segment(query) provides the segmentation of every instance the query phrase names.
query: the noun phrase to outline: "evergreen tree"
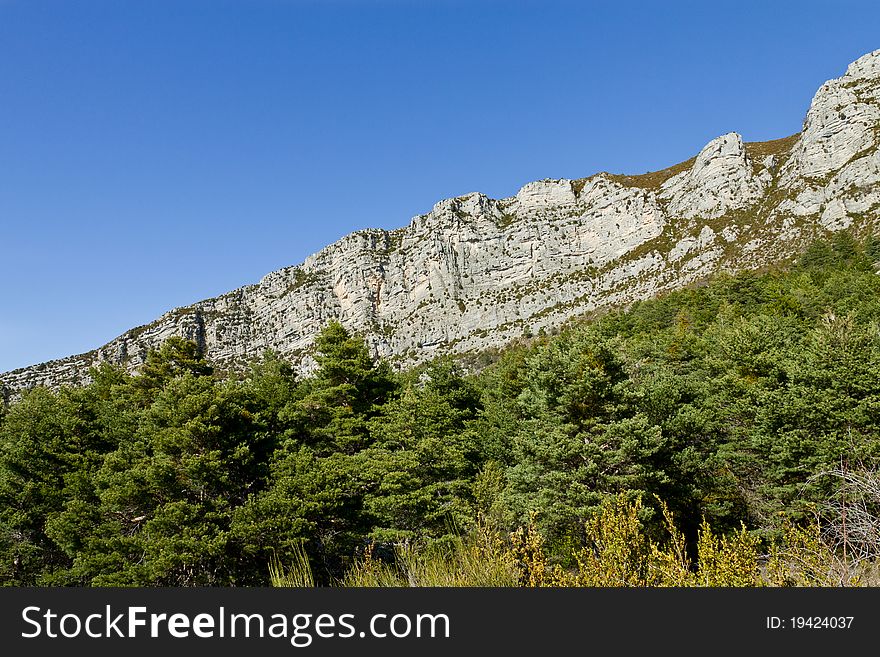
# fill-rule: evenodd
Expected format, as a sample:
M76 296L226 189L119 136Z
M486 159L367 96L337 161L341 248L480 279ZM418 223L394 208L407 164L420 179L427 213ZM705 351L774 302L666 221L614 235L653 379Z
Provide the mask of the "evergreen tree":
M304 394L291 411L290 420L299 428L301 440L315 449L318 454L324 456L337 452L352 454L367 446L369 442L368 421L394 392L396 385L386 362L375 362L362 339L353 336L337 322L330 322L315 339L316 358L319 368L315 375L304 384Z
M247 583L253 575L238 558L235 545L230 542L231 513L259 483L261 471L251 418L237 389L187 372L166 383L153 404L142 412L136 433L106 457L93 479L93 499L74 497L50 523L50 533L61 544L76 547L69 575L73 581L105 585L202 585Z
M526 417L515 439L516 463L508 472L509 487L506 495L511 509L522 522L526 522L531 512L538 512L539 528L555 542L577 540L584 522L609 493L628 492L634 495L660 493L668 481L669 451L663 431L631 406L630 384L622 363L609 341L588 332L563 336L540 350L530 361L530 385L521 395L519 401Z
M447 361L436 363L425 371L421 382L406 389L401 397L389 403L382 414L373 420L370 428L376 444L361 455L364 471L373 486L365 499L365 507L375 525L372 535L379 542L392 542L419 537L438 537L463 528L468 523L470 513L469 494L479 459L474 434L465 430L478 410L478 394L459 374L453 364Z
M397 385L386 363L375 363L362 339L353 336L337 322L331 322L316 338L318 371L298 389L295 399L286 404L278 416L288 426L272 459L269 485L265 490L252 496L236 516L236 537L246 543L249 553L266 564L273 555L281 559L292 558L301 541L307 539L306 550L321 567L319 572L322 577L339 574L343 560L350 555L370 530L363 509L366 489L363 458L358 454L371 444L370 420L379 414L384 404L396 394Z

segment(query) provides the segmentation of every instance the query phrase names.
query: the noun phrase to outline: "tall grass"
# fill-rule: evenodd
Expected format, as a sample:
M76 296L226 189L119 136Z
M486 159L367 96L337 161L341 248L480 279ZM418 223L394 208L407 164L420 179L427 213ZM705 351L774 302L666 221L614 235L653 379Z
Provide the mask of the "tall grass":
M274 553L269 565L270 581L273 587L315 587L315 582L309 559L302 541L293 548L293 562L286 567Z
M486 587L510 587L518 585L520 573L516 560L500 534L484 526L479 526L466 535L457 538L449 544L424 548L411 544L404 544L396 546L394 562L390 564L374 559L372 550L368 548L363 558L357 561L347 572L340 582L340 586L349 587L369 586L374 587L430 587L434 586L455 587L479 586Z

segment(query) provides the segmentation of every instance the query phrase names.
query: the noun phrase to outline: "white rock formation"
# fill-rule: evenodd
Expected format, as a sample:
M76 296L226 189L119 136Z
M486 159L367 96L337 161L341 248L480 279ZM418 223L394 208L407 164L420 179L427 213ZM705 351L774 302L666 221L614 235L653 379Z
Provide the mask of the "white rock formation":
M836 229L848 226L847 216L875 211L880 204L880 193L877 188L880 177L880 156L877 151L880 140L880 49L863 57L851 64L843 77L826 82L816 93L806 117L802 134L781 174L779 185L788 192L788 198L779 205L779 212L801 216L821 215L826 229Z
M748 207L760 199L766 185L765 179L754 173L752 164L740 136L735 133L729 133L710 141L698 155L692 168L671 178L662 185L661 198L667 202L667 211L671 216L686 218L700 217L713 218L721 216L731 210Z
M457 353L499 346L526 331L559 325L570 317L605 306L624 304L693 282L719 270L736 271L777 262L795 254L814 236L847 227L860 232L877 226L880 207L880 54L879 50L854 62L843 77L825 83L815 95L800 137L749 145L733 132L711 140L689 167L642 176L595 175L581 180L545 180L527 184L512 198L494 200L476 192L441 202L396 231L366 230L352 233L295 266L270 273L257 284L165 314L150 325L134 329L93 352L0 375L0 385L9 395L29 386L72 384L86 382L89 366L106 360L136 369L147 353L173 334L197 340L210 360L224 368L240 368L270 347L308 371L314 335L332 318L363 335L375 353L405 367L443 353Z

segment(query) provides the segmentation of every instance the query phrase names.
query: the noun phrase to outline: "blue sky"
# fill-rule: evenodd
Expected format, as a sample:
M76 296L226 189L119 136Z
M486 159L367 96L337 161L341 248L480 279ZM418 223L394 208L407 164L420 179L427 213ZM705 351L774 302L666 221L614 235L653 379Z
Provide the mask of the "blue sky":
M841 75L851 60L880 47L880 2L598 2L458 0L154 0L0 0L0 371L89 350L170 309L258 281L265 273L295 263L355 228L399 228L440 199L473 191L504 198L535 178L581 177L603 170L637 174L688 159L715 135L737 130L750 142L797 133L811 98L822 81Z

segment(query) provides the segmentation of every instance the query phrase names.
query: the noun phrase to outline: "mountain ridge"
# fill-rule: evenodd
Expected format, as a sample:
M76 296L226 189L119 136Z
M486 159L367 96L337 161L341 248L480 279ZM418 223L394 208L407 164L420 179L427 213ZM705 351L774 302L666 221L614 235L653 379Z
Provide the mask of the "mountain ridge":
M475 192L437 202L430 212L414 217L408 225L394 230L368 229L352 232L295 265L271 272L254 284L168 312L149 324L134 328L93 351L0 374L0 388L7 396L34 385L86 384L89 367L105 360L136 369L148 352L173 334L197 341L214 364L234 371L270 348L293 361L303 373L313 368L312 339L331 318L364 336L373 353L407 367L442 353L459 353L499 346L526 332L557 326L569 318L607 306L627 303L683 286L718 271L736 272L786 260L816 236L847 228L859 233L875 227L880 201L880 49L852 62L844 75L823 84L813 98L800 133L772 141L744 143L736 132L713 138L695 157L659 171L634 176L601 172L579 179L545 179L526 184L513 196L497 200Z

